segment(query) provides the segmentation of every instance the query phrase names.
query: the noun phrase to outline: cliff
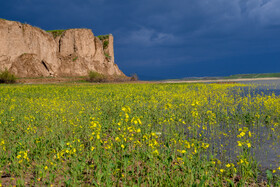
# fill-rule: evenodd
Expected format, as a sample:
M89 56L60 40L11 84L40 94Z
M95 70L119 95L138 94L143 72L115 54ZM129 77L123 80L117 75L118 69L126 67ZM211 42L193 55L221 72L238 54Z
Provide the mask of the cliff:
M96 38L90 29L74 29L54 31L47 32L36 27L30 25L17 22L0 19L0 71L7 69L18 77L41 77L54 76L58 77L69 76L86 76L89 71L95 71L102 74L110 76L125 76L114 62L113 35L107 35Z

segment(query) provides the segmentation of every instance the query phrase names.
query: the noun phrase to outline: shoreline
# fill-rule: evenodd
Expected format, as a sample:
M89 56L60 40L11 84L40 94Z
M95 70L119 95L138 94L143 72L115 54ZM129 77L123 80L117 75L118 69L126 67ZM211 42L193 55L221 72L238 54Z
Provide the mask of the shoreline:
M170 80L164 81L166 80L152 81L143 80L133 81L118 81L114 82L114 81L111 82L93 83L90 84L119 84L117 83L123 84L127 84L125 83L132 84L137 84L135 83L143 84L147 84L152 83L156 84L181 83L234 83L238 82L255 81L277 80L279 80L280 82L280 78L276 77L271 77L269 78L254 78L234 79L226 79L206 80ZM58 77L54 78L26 78L18 79L17 82L19 84L55 84L72 83L79 84L88 83L90 82L80 82L84 80L84 78L82 77Z
M186 80L170 81L157 81L160 83L224 83L241 82L252 81L273 80L279 80L280 82L280 78L276 77L272 77L270 78L252 78L236 79L225 79L209 80Z

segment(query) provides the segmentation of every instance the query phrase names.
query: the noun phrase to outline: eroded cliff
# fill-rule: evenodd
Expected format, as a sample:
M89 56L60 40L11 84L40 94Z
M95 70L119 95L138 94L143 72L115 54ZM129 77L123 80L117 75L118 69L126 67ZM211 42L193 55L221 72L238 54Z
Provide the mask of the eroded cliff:
M90 29L71 29L60 31L52 31L48 32L30 25L17 22L0 19L0 71L7 69L18 77L40 77L55 76L59 77L66 76L86 76L89 71L94 71L111 76L125 76L114 62L113 35L107 35L100 37L96 37Z

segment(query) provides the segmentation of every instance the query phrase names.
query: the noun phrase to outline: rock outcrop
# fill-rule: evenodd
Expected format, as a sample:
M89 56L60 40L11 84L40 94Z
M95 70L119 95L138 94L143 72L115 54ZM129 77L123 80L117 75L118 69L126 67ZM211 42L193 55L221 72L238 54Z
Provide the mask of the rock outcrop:
M90 29L71 29L63 31L55 31L47 32L27 24L23 24L18 22L0 19L0 71L7 69L18 77L40 77L55 76L59 77L68 76L86 76L89 71L95 71L102 74L110 76L125 76L114 62L113 35L107 35L96 38Z

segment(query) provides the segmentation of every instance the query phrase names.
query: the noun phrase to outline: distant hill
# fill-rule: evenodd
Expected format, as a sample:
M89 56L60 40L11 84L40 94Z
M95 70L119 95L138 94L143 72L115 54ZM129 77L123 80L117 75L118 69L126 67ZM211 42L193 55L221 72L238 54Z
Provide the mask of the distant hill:
M241 74L231 75L223 78L226 79L235 79L250 78L265 78L276 77L280 77L280 73L262 73L258 74Z
M168 79L164 81L182 81L187 80L185 81L198 80L211 80L228 79L245 79L262 78L275 78L279 77L280 79L280 73L261 73L257 74L237 74L228 76L210 77L187 77L179 79Z

